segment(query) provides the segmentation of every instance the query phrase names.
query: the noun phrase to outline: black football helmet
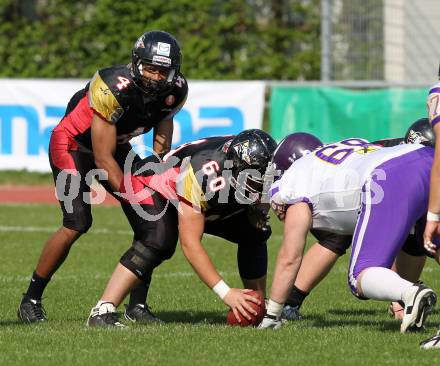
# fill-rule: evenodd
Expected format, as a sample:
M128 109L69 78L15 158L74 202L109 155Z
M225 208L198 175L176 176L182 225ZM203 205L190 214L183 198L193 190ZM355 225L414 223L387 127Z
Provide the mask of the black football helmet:
M428 118L421 118L417 120L410 126L405 135L404 140L405 143L417 143L422 144L426 146L435 147L435 136L432 128Z
M132 51L132 72L135 85L151 97L163 95L170 91L180 69L182 57L179 43L173 36L166 32L162 31L151 31L145 33L141 36L137 40ZM153 65L165 72L167 76L165 80L159 81L148 79L142 75L142 66L146 64Z
M235 136L229 143L226 153L226 159L232 162L230 182L231 186L237 190L241 190L247 196L251 196L260 195L263 190L264 175L268 165L277 146L276 142L270 135L263 131L258 129L250 129L242 132ZM259 176L248 174L241 175L240 173L248 169L258 170Z

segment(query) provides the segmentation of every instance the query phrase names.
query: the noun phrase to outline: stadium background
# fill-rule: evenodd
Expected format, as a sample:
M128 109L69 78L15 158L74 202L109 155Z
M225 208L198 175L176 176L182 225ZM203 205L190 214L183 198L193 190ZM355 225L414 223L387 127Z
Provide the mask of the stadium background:
M200 365L213 364L262 365L269 364L352 365L405 364L433 365L438 354L418 351L418 342L428 334L399 335L397 323L385 316L386 303L359 302L351 296L346 286L346 255L305 303L302 322L290 324L277 334L222 327L226 308L200 283L178 249L174 258L159 268L153 281L150 304L155 312L168 322L166 327L138 327L124 334L94 330L84 331L87 313L98 297L117 260L130 241L130 230L119 208L100 205L94 207L95 223L90 233L80 240L48 289L45 301L50 321L38 327L23 327L15 321L15 310L44 241L61 221L57 205L8 204L12 190L23 184L37 185L35 197L41 197L41 184L51 186L50 174L29 174L20 169L47 171L46 143L51 128L62 114L71 94L101 67L130 62L130 52L136 38L147 29L163 29L175 34L181 43L184 56L183 73L208 101L199 98L189 99L185 114L177 117L179 135L174 142L180 143L206 131L217 134L234 133L241 126L262 126L278 139L291 132L301 130L314 133L326 142L356 135L372 139L401 136L413 120L426 115L425 99L429 86L436 82L440 53L438 45L440 8L439 0L208 0L134 1L0 0L0 171L0 240L2 259L0 274L0 364L152 364ZM234 247L208 236L204 242L228 283L240 287L236 268ZM270 265L272 269L282 231L280 224L272 219L274 234L269 243ZM422 279L438 290L437 265L430 261ZM440 320L438 312L427 323L428 332L433 334ZM234 100L227 99L233 91L238 92Z
M127 63L134 40L144 31L150 29L164 29L176 35L182 45L184 60L182 70L190 82L190 93L186 107L176 118L175 145L209 135L235 133L244 128L264 126L278 140L292 131L309 131L327 142L354 136L376 139L401 136L412 121L426 115L425 99L427 90L436 80L440 52L436 42L440 35L436 22L440 14L440 4L434 0L409 1L405 0L334 0L236 1L174 0L164 4L160 1L138 2L85 1L39 0L8 1L1 0L0 9L0 81L0 169L21 169L49 171L48 163L44 163L50 131L60 118L71 95L89 79L97 69L114 64ZM151 136L144 136L138 143L151 141ZM248 80L259 81L258 85L248 84ZM226 88L222 82L235 81ZM194 92L196 84L204 90ZM254 93L244 91L254 88Z

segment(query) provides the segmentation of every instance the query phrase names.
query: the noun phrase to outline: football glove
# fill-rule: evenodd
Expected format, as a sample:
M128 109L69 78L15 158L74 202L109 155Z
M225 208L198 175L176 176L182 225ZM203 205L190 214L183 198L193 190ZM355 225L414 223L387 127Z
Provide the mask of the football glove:
M270 207L269 204L263 204L255 204L249 205L248 210L248 219L250 224L258 230L265 234L269 237L271 233L271 229L269 221L270 217L268 213Z

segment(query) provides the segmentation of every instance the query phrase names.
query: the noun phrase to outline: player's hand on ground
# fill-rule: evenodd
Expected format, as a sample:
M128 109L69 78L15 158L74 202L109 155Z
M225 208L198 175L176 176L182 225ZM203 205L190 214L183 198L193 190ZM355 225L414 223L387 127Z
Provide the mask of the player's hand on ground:
M226 295L223 300L225 304L229 306L232 310L238 322L241 322L239 314L241 314L245 319L251 320L251 313L255 316L257 315L256 309L253 309L249 302L253 302L260 305L261 301L258 299L246 293L253 291L248 289L243 289L231 288Z
M398 303L400 302L391 302L389 305L388 311L391 316L396 320L402 320L403 318L404 313L404 309L401 304Z
M440 235L440 222L432 221L427 220L426 224L425 229L423 237L424 237L424 247L427 252L432 255L435 255L437 248L436 244L434 244L434 241L436 237Z

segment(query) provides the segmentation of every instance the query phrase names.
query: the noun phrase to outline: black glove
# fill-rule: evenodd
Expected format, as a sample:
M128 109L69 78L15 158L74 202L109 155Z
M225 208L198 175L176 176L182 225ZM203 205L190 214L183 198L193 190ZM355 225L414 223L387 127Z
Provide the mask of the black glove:
M255 204L249 205L248 210L248 219L250 224L258 230L261 231L264 236L268 238L271 234L271 229L269 221L270 217L268 213L271 205L264 203Z

